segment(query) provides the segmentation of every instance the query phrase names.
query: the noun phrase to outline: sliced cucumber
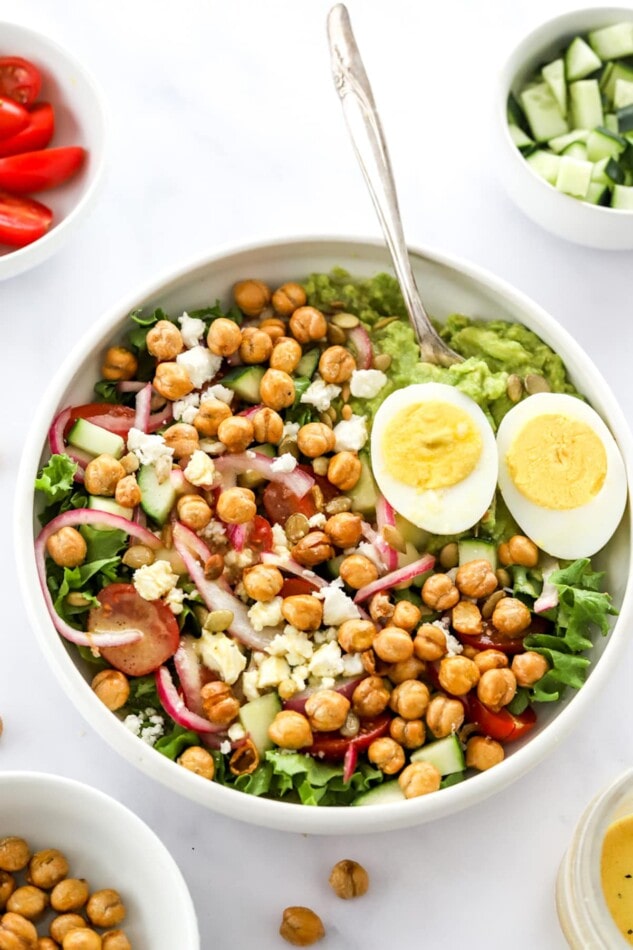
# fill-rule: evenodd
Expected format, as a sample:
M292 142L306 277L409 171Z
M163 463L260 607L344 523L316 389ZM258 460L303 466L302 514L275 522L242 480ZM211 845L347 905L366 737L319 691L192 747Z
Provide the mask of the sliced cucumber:
M526 159L528 163L537 174L553 185L555 185L557 178L561 159L560 156L539 149Z
M609 158L604 158L594 163L590 182L608 185L612 185L612 181L606 172L606 168L609 162Z
M583 198L586 196L590 183L593 166L591 162L563 156L560 162L559 171L556 183L557 190L576 197Z
M587 141L587 157L589 161L596 162L609 157L617 157L626 147L626 141L616 133L610 131L603 127L599 127L590 131Z
M282 708L280 700L276 692L272 692L263 695L245 704L240 708L238 716L240 723L249 734L253 743L261 755L274 745L268 734L268 730L276 715Z
M578 141L572 143L565 148L562 154L566 156L584 161L588 161L588 151L585 143Z
M131 521L133 515L133 509L124 507L115 502L112 498L90 495L89 494L87 507L91 509L97 510L113 514Z
M550 149L557 154L563 153L568 146L577 142L586 143L590 133L588 130L580 129L576 129L564 135L553 138L547 143Z
M535 142L518 126L511 123L509 125L509 131L513 142L520 151L523 151L535 148Z
M451 735L423 746L411 754L411 762L428 762L434 765L442 776L463 771L465 767L465 757L459 740L455 735Z
M611 202L611 207L616 209L625 210L633 210L633 187L629 186L616 184L614 187Z
M565 67L563 59L559 58L543 67L542 74L543 78L550 89L556 101L563 116L566 117L567 113L567 87L565 79Z
M73 446L94 456L105 454L110 455L117 459L121 457L125 448L125 442L122 437L90 422L86 419L78 418L68 433L67 442Z
M496 545L492 542L475 538L466 538L458 541L459 566L471 561L478 560L485 560L489 562L493 571L497 570L497 550Z
M252 365L244 367L242 366L230 370L222 380L222 384L234 391L240 398L249 403L255 404L260 402L260 385L265 372L264 367L257 365Z
M299 376L303 376L311 378L316 370L318 365L321 353L318 348L314 348L304 353L299 362L294 372Z
M600 88L607 102L613 103L615 95L615 85L618 80L623 80L629 82L633 82L633 68L623 63L617 62L610 62L606 64L600 80Z
M390 780L379 785L360 795L350 803L354 806L386 804L407 800L397 780Z
M633 105L617 110L618 132L622 133L633 132Z
M429 537L429 533L423 529L415 525L396 512L395 520L396 526L406 543L413 545L420 552L424 551Z
M615 89L613 99L613 105L616 111L629 105L633 105L633 81L622 79L617 79L615 83Z
M602 64L600 59L582 37L576 37L570 44L565 55L565 70L568 83L583 79L595 72Z
M576 128L589 129L602 126L604 121L601 96L597 79L586 79L573 82L569 87L572 121L572 125Z
M169 478L159 482L153 465L142 465L137 474L137 480L141 493L141 506L147 515L160 525L165 524L175 503L177 493Z
M340 565L345 556L346 555L341 555L327 561L325 565L327 571L329 575L332 579L339 577L340 573Z
M612 60L633 54L633 22L623 22L589 32L588 38L592 49L603 60Z
M361 467L361 473L358 481L354 487L346 493L350 497L352 502L352 510L361 514L368 515L374 512L379 493L367 458L360 455Z
M618 133L618 126L617 115L614 113L605 113L604 118L604 128L613 133Z
M543 82L525 89L521 94L521 103L525 112L534 140L542 142L563 134L569 131L569 126L550 88L547 83Z
M625 174L624 170L618 162L611 158L607 162L605 169L605 173L612 183L619 184L625 184Z
M611 194L611 189L607 184L594 181L591 181L585 197L586 201L596 205L607 206L610 204Z

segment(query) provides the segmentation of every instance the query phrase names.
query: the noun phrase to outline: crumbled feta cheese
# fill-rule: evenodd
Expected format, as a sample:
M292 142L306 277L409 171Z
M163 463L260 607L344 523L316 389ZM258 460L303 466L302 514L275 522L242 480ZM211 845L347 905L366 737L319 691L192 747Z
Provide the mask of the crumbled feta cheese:
M353 654L344 654L342 658L343 666L343 675L348 676L354 676L362 674L364 671L363 662L359 653L355 653Z
M274 459L271 465L271 471L277 473L288 473L294 471L297 465L297 460L291 453L287 452Z
M282 603L282 598L278 596L267 602L256 601L251 607L248 612L248 616L254 629L260 631L269 626L277 626L282 622L283 618L281 609Z
M290 625L286 625L283 633L277 634L266 648L266 652L273 656L284 656L290 666L298 666L303 664L312 657L314 650L314 645L305 633Z
M314 676L320 679L327 677L337 677L343 673L344 666L340 647L337 642L332 641L321 646L314 652L309 664L309 672Z
M218 456L224 454L226 451L226 446L221 442L211 439L199 439L199 448L206 453L213 456Z
M246 667L246 658L237 643L223 633L211 633L203 629L202 634L198 642L198 651L204 665L217 672L222 680L228 684L234 684Z
M133 573L133 584L138 594L145 600L152 601L164 596L174 589L178 582L178 575L174 573L169 562L165 560L157 560L151 564L140 567Z
M177 400L172 403L172 412L175 421L180 421L187 424L192 424L198 412L198 408L200 400L199 394L194 392L187 395L181 399Z
M463 651L463 646L457 638L452 634L450 632L447 625L439 620L431 622L432 624L440 629L445 636L446 644L446 656L455 656L461 654Z
M184 471L185 478L194 486L200 486L211 487L215 473L215 466L213 460L204 452L198 449L194 451Z
M329 408L333 399L335 399L341 392L341 387L333 384L327 384L321 377L316 376L310 385L300 398L300 402L314 406L319 412L323 412Z
M198 532L199 536L213 544L223 544L227 539L225 526L220 522L212 519L205 527Z
M131 427L127 437L127 445L128 451L133 452L136 456L141 464L155 464L163 459L168 460L170 467L173 455L173 449L166 445L164 438L160 435L149 435L134 427Z
M371 399L375 397L387 382L387 378L386 374L379 370L373 369L366 369L364 370L354 370L350 382L350 391L352 396L360 398Z
M284 562L291 558L291 554L286 534L282 526L276 523L272 526L273 548L273 553Z
M148 745L153 746L157 740L164 732L164 718L151 707L146 709L141 713L128 715L123 721L124 726Z
M220 752L224 755L228 755L231 751L232 748L231 741L227 739L221 742L220 747Z
M233 568L241 570L252 565L256 556L255 552L249 549L245 549L241 551L232 550L227 553L225 557L225 566L229 568Z
M135 735L139 736L143 720L141 715L129 714L123 721L124 726Z
M334 427L335 447L335 452L346 451L358 451L363 448L368 438L367 421L365 416L352 415L349 420L342 420Z
M317 512L317 513L308 519L308 523L309 527L320 527L324 525L327 520L327 516L321 512Z
M319 684L321 688L326 689L333 689L336 681L335 677L322 677Z
M295 685L298 692L303 691L306 687L306 682L308 674L307 667L296 667L291 671L290 678Z
M360 618L360 610L338 585L331 584L312 594L323 601L323 621L326 626L339 627L345 620Z
M290 676L290 667L286 660L280 656L268 656L259 667L257 685L259 689L264 689L278 686L282 681Z
M385 570L385 565L381 558L379 553L375 546L368 542L361 542L357 547L357 548L350 552L360 554L372 561L382 574Z
M299 423L290 422L286 422L283 427L282 434L282 439L290 439L296 441L297 437L300 427Z
M172 612L176 616L182 613L183 609L183 604L185 593L181 588L175 587L164 596L164 601Z
M239 722L235 722L227 729L227 734L230 740L234 742L244 738L246 735L246 731L243 726Z
M258 670L254 669L243 673L241 681L242 689L246 700L250 702L258 698L260 694L257 688Z
M233 399L234 393L231 389L221 384L214 384L206 389L201 395L201 403L213 399L218 400L230 405Z
M204 334L205 329L205 325L204 321L198 318L192 318L184 311L182 315L178 319L181 329L181 333L184 344L188 348L192 348L197 345Z
M195 389L200 389L207 382L213 379L220 369L222 358L213 354L205 347L198 345L176 356L176 362L186 370Z
M337 639L337 629L334 627L329 627L315 631L313 635L313 640L316 645L332 641Z

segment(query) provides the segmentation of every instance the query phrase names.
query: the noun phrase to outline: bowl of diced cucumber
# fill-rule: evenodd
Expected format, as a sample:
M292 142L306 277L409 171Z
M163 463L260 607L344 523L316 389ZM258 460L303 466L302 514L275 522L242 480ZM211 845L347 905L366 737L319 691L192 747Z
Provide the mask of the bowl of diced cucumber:
M517 45L502 71L496 120L502 136L500 173L508 193L523 212L540 225L559 236L583 245L605 249L633 249L633 8L604 8L572 11L542 24Z

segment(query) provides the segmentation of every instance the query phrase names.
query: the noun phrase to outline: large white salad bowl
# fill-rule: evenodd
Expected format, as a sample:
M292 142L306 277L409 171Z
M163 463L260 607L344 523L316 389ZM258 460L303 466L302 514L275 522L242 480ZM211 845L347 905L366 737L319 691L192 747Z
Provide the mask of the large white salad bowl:
M321 808L257 798L199 778L156 752L134 736L96 697L89 686L90 676L75 649L59 637L49 617L38 585L33 544L38 529L32 485L38 468L47 454L47 430L58 408L90 401L105 347L121 338L129 312L139 307L153 309L158 306L175 315L227 298L235 280L257 276L273 285L340 266L355 275L368 276L391 269L388 253L379 241L337 237L312 237L281 240L221 251L186 264L152 282L96 320L56 374L31 425L21 461L15 510L15 542L22 593L40 647L65 691L91 726L119 753L157 781L216 812L259 825L295 832L324 834L363 833L417 825L467 807L507 787L552 752L604 693L609 676L623 652L631 613L630 566L631 540L630 512L628 508L618 531L595 562L607 572L608 588L620 613L608 638L597 637L587 684L558 704L540 707L538 728L523 741L509 747L505 762L460 784L415 800L356 808ZM564 358L570 377L608 424L625 458L630 486L633 467L633 445L625 420L606 383L585 352L553 318L530 299L484 270L431 250L411 249L412 266L428 310L440 320L457 311L481 319L504 319L524 323Z

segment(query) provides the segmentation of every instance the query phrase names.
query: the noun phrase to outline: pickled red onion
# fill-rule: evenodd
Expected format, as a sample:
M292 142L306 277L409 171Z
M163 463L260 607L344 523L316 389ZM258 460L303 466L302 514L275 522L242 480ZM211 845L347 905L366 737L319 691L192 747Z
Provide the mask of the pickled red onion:
M285 560L279 556L272 553L262 553L262 563L274 566L285 572L301 577L316 587L320 588L328 586L328 582L309 569L304 567L294 560L290 558Z
M190 710L181 697L174 683L170 672L164 665L156 670L155 677L158 696L163 707L169 716L177 723L185 728L201 733L214 733L225 730L225 726L215 726L206 719Z
M348 331L348 338L356 351L356 355L357 368L362 369L367 369L371 368L373 361L373 350L371 340L365 328L360 325Z
M144 387L137 392L135 403L136 412L134 422L134 427L144 433L148 432L150 416L151 406L152 388L151 383L147 383Z
M423 557L404 567L390 573L359 589L354 599L354 603L359 603L368 599L376 593L391 588L414 578L431 570L435 563L435 558L429 554L425 554Z
M289 472L278 472L273 469L273 464L276 460L257 452L247 452L231 455L225 455L215 460L216 469L221 473L255 471L272 481L282 483L294 494L300 498L304 497L314 484L314 478L308 473L298 467Z

